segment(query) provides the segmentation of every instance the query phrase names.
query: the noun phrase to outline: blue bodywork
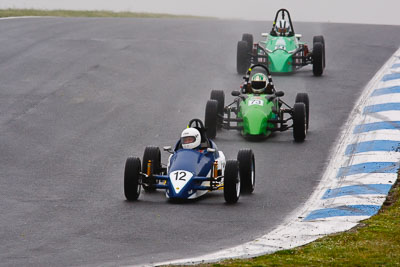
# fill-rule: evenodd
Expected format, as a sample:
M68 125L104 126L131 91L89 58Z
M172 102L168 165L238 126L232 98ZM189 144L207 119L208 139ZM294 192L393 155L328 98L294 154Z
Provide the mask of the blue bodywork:
M165 189L169 198L179 198L186 199L195 194L197 190L211 190L210 186L205 186L201 184L206 181L210 181L209 173L212 170L215 159L218 158L218 153L216 145L211 141L210 141L212 148L216 149L216 152L207 152L206 148L205 150L187 149L179 148L179 141L176 146L174 154L170 157L170 163L167 175L154 175L154 178L162 181L158 184L156 184L156 188L161 189ZM190 179L178 193L172 185L170 174L175 171L185 171L189 172L193 175Z

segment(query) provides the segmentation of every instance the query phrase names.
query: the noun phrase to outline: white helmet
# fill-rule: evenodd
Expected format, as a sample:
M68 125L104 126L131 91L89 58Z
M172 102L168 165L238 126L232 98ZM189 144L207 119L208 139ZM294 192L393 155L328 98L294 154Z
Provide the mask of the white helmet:
M284 36L288 35L289 31L290 31L290 27L289 23L285 20L281 20L277 22L276 27L276 31L279 36Z
M201 138L200 133L197 129L193 128L188 128L184 130L183 131L181 135L181 143L183 148L186 149L193 149L198 147L201 143Z
M251 81L252 91L257 94L262 94L267 86L267 79L268 79L266 75L262 73L257 73L252 76Z

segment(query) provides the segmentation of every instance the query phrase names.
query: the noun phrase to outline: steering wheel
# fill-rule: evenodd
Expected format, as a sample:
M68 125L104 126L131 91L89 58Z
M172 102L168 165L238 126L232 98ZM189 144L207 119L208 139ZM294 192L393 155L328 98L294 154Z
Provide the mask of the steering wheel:
M205 129L203 122L199 119L195 118L195 119L190 120L188 124L189 129L190 128L194 128ZM194 127L192 126L194 123Z

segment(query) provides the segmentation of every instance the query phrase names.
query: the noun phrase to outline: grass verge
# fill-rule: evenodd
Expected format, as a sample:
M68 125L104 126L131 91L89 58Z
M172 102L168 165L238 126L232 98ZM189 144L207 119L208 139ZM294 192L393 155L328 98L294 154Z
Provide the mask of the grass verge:
M87 11L65 10L48 10L26 9L0 9L0 17L9 17L32 16L43 16L66 17L109 17L132 18L207 18L205 17L184 15L176 15L157 13L147 13L125 12L99 11Z
M213 264L199 265L202 266L307 266L400 266L400 183L398 178L396 183L392 188L386 200L378 214L368 219L363 221L356 227L344 233L333 234L306 245L294 249L279 251L273 254L266 255L251 259L237 260L229 260Z

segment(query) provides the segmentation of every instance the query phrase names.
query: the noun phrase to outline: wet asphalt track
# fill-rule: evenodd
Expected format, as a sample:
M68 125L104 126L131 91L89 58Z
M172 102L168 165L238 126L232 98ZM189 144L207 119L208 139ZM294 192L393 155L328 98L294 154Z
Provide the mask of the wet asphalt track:
M227 96L226 102L232 99L230 91L238 88L242 78L235 71L236 43L244 32L254 33L256 40L260 40L259 34L270 29L270 23L220 20L160 19L138 19L33 18L0 21L0 265L68 266L141 264L198 255L251 240L273 229L308 198L319 180L329 159L330 150L363 87L400 44L400 26L388 26L296 23L294 28L311 44L313 35L324 34L327 46L327 70L322 78L313 78L310 65L293 75L273 77L277 88L286 92L284 100L292 105L297 92L308 92L311 101L310 130L305 143L293 143L292 132L277 133L267 140L256 142L245 141L236 131L219 131L216 141L228 158L235 158L239 148L249 147L255 151L257 180L254 195L242 197L236 206L225 205L222 192L208 194L203 200L181 204L168 203L162 192L141 195L139 202L127 203L123 195L123 170L126 157L130 155L141 156L146 145L173 145L191 118L204 116L204 108L211 89L224 89Z

